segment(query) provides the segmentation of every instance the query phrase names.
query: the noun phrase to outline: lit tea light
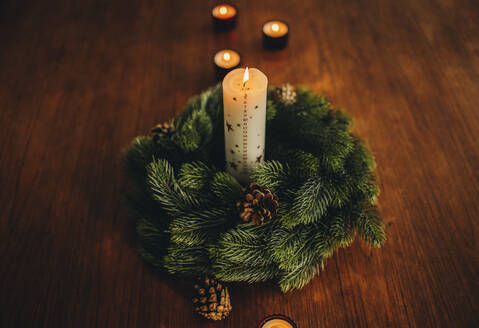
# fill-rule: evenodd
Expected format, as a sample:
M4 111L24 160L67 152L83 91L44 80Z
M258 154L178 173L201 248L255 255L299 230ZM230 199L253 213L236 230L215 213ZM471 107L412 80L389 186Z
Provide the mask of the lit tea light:
M293 320L285 316L281 315L271 315L264 319L260 324L258 328L297 328L297 327Z
M266 48L273 49L279 49L283 48L287 45L289 34L289 27L286 22L276 20L266 22L263 26L263 41Z
M233 50L228 49L218 51L215 55L213 59L218 78L222 78L230 71L236 68L240 65L241 57L239 53Z
M234 28L236 24L236 19L238 12L237 8L230 4L225 3L215 6L212 10L212 15L214 26L217 30L228 30Z

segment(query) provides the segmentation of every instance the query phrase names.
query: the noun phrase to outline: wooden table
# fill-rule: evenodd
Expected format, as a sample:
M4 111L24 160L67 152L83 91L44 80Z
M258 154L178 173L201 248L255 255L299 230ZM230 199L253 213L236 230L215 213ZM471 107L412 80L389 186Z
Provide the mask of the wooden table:
M38 1L0 0L0 327L220 327L253 328L266 314L283 313L293 317L301 327L471 327L479 325L479 263L478 259L479 163L479 3L475 0L418 0L300 1L239 1L240 18L238 28L227 35L212 32L210 11L213 1L99 0L60 0ZM309 85L313 90L329 95L336 106L344 108L355 117L355 132L368 141L376 155L381 188L380 207L387 226L388 241L380 250L369 250L361 241L337 253L319 276L303 290L283 295L273 283L232 287L234 312L225 322L209 323L194 315L186 286L171 278L158 276L137 254L134 233L121 197L126 181L120 162L120 151L133 137L179 112L188 98L216 82L211 59L215 51L228 46L242 52L244 64L260 68L269 76L271 85L286 82ZM268 52L261 48L261 24L269 18L283 18L291 24L290 44L284 51Z

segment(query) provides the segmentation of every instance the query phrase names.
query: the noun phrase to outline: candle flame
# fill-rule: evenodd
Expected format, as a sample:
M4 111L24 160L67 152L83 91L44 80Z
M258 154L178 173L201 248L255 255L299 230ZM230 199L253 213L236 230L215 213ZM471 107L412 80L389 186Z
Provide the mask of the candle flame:
M221 15L225 15L227 12L227 8L223 6L221 8L220 6L219 12Z
M275 32L279 31L279 25L276 23L272 24L272 25L271 29Z
M243 86L248 80L249 82L249 73L248 68L247 66L244 72L243 81Z
M223 58L225 61L229 61L231 57L229 52L225 52L223 55Z

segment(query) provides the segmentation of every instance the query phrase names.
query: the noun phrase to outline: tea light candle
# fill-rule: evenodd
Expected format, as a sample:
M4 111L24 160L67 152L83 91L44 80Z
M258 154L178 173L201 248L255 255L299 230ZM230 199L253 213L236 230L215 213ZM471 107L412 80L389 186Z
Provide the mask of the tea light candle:
M236 177L239 181L244 183L248 182L250 176L254 171L264 160L266 113L266 104L268 79L260 70L253 68L249 69L238 68L228 73L222 82L223 94L226 168L227 172Z
M281 315L273 315L264 319L260 324L258 328L297 328L296 324L289 318L285 316Z
M263 26L263 42L265 47L272 49L278 49L283 48L287 45L289 33L289 26L285 22L278 20L267 21Z
M230 4L225 3L215 6L212 10L212 15L214 26L217 30L228 30L234 28L236 24L236 18L238 13L238 9L234 6Z
M219 51L215 54L213 59L217 74L219 78L223 78L227 73L233 69L238 67L240 63L241 58L239 53L233 50L226 49Z

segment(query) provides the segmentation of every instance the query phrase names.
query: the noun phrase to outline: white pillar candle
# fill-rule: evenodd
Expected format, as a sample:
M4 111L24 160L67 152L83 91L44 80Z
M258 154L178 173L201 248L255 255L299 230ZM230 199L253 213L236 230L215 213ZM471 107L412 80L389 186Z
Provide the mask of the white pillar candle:
M267 87L268 79L262 72L255 68L247 69L238 68L228 73L222 82L223 92L225 140L226 163L227 171L241 182L247 182L251 174L264 160L265 140L266 109Z

